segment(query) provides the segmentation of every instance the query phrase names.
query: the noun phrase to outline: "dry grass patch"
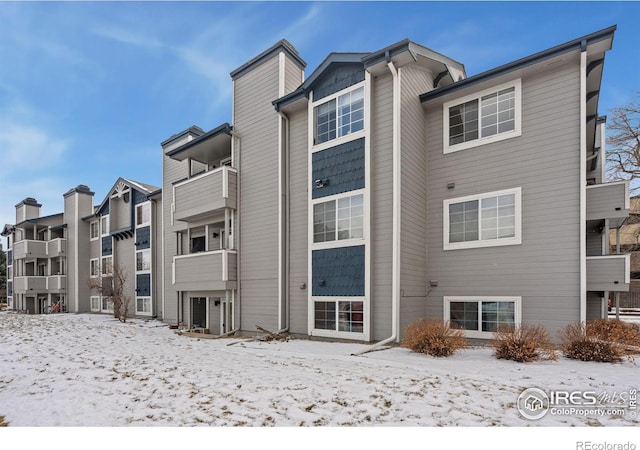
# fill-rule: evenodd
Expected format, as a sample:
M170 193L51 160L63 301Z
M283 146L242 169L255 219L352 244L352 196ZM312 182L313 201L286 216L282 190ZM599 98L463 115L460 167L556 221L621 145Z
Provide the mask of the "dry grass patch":
M520 362L529 362L540 359L551 360L557 360L557 355L547 330L541 325L533 325L523 324L514 328L510 327L501 329L494 334L494 340L491 342L494 349L494 355L499 359L505 359Z
M5 417L4 416L0 416L0 427L8 427L9 423L5 421Z
M428 319L419 319L408 326L405 331L405 336L401 346L411 349L416 352L429 354L430 356L443 357L450 356L458 350L466 347L467 343L463 330L452 328L448 322Z
M565 357L586 361L609 362L620 362L624 357L631 358L640 351L640 327L636 324L627 323L614 319L600 319L585 323L568 324L559 334L562 344L562 349Z

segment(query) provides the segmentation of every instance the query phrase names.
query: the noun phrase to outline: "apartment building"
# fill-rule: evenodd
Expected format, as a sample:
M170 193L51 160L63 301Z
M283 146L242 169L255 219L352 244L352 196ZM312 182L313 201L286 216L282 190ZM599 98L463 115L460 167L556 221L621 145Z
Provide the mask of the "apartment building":
M165 320L208 329L211 333L254 332L256 325L305 335L365 341L398 341L405 327L420 316L448 320L464 328L469 337L486 338L502 324L541 323L553 332L568 323L605 316L608 292L629 290L629 256L609 254L609 230L619 227L629 212L629 184L604 182L604 118L598 115L598 100L606 52L612 48L614 26L469 77L461 63L407 39L371 53L332 53L305 79L305 62L291 44L284 39L232 72L232 120L207 132L194 126L163 141L164 287L162 305Z
M47 216L40 216L41 205L35 198L27 198L16 205L16 225L5 225L1 235L7 238L8 280L8 308L35 314L47 312L53 307L63 312L96 312L109 313L114 311L111 298L114 270L119 270L125 280L124 292L130 299L129 315L156 316L161 314L158 301L161 297L159 277L154 276L160 266L161 218L161 189L123 178L119 178L100 204L94 207L94 193L86 185L79 185L65 193L63 212Z

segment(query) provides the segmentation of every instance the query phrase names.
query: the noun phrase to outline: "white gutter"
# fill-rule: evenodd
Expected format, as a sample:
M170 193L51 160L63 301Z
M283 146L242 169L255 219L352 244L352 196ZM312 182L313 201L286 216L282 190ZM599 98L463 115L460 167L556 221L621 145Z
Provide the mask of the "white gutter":
M587 58L586 43L584 40L580 57L580 156L579 163L580 167L579 178L580 195L579 226L579 233L580 241L579 245L580 259L580 304L579 319L581 323L586 323L587 293L586 266L586 159L587 155L586 130L586 78Z
M241 279L240 275L241 269L240 233L241 225L240 217L241 205L241 170L238 170L240 166L241 137L232 129L232 137L237 138L237 149L234 140L232 140L232 165L235 164L237 172L236 181L236 213L234 216L234 225L236 228L237 233L233 239L234 247L237 253L236 260L236 290L237 294L234 299L234 307L237 312L237 327L234 327L234 330L241 330L241 320L240 305ZM235 321L235 313L234 315L234 323Z
M398 341L399 335L398 331L399 325L400 272L400 168L400 137L399 133L400 125L400 83L399 74L389 56L388 51L386 55L387 65L393 77L392 129L393 137L392 141L393 163L393 225L392 238L393 242L392 259L392 333L389 337L370 346L363 350L352 353L352 356L358 356L373 351L378 350L383 346L389 343Z
M279 161L280 165L279 176L279 233L280 237L279 242L279 290L278 329L277 333L287 332L290 326L289 307L289 265L290 259L288 256L290 240L290 236L288 224L289 220L289 185L288 181L289 171L289 144L290 132L289 128L290 124L289 119L282 111L278 111L284 125L284 139L279 139Z

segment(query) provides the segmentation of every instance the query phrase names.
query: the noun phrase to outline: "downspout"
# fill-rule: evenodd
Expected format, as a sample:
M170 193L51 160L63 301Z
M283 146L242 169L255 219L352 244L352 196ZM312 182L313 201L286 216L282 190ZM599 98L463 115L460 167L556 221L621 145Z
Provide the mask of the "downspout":
M579 219L580 221L579 230L580 244L579 242L580 262L580 286L579 299L580 303L579 314L579 319L581 323L586 323L587 291L586 268L586 160L587 156L586 129L586 93L587 45L586 41L581 42L580 65L580 153L579 161L580 167L579 173L580 201Z
M234 308L237 313L237 326L233 327L233 332L239 331L241 328L240 298L241 286L240 272L241 264L240 237L241 233L241 220L239 220L241 207L241 180L240 159L241 139L235 130L232 130L232 138L235 138L234 144L236 141L238 146L232 144L233 146L233 152L232 165L235 165L236 171L236 213L234 216L234 225L237 232L233 240L234 246L236 250L236 281L237 285L236 290L236 294L234 300ZM234 325L236 321L235 318L236 314L234 314Z
M358 356L373 351L378 350L383 346L397 340L399 336L398 329L400 286L399 273L400 275L400 262L399 258L400 246L400 158L399 124L400 120L400 96L399 75L387 51L385 54L386 61L393 78L392 123L392 130L393 136L392 143L393 165L393 224L392 239L393 239L392 260L392 332L391 336L368 347L363 350L352 353L352 356Z
M277 333L281 333L288 332L290 327L289 306L289 269L290 259L288 256L290 241L289 224L289 184L288 180L289 170L289 152L290 124L289 119L284 112L277 110L284 124L284 139L279 140L279 154L284 165L284 169L281 173L281 177L279 181L281 189L283 186L285 191L281 194L282 206L280 212L281 217L284 216L281 229L284 239L280 250L284 260L279 261L280 267L284 269L284 274L279 278L282 284L281 295L279 303L281 307L279 314L279 329ZM284 317L284 324L282 320Z

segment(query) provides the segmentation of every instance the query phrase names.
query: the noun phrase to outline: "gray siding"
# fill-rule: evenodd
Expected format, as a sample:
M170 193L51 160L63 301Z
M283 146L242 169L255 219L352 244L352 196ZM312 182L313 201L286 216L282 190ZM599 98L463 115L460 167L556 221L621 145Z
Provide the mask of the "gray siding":
M586 320L589 321L598 319L602 318L602 304L603 300L600 293L592 292L587 292L587 301Z
M602 235L595 230L589 230L588 228L586 238L586 256L598 256L603 254L602 249Z
M308 163L307 110L305 109L290 117L289 181L289 279L290 317L290 332L307 334L308 294L310 288L308 280L308 185ZM301 289L302 285L307 285L305 289Z
M239 170L240 177L239 246L241 257L239 272L241 283L240 289L241 321L242 329L254 330L256 324L272 329L277 328L278 305L278 133L279 117L270 102L279 97L279 60L276 56L235 80L233 127L235 132L242 137Z
M626 263L624 256L613 256L598 258L587 258L586 270L587 276L587 290L592 291L629 291L629 284L625 282L628 275L629 268Z
M285 58L285 90L284 95L294 91L296 89L303 83L303 78L304 73L296 63L289 58Z
M312 198L315 199L354 190L365 188L365 143L363 138L317 152L312 155L312 188ZM318 188L314 181L319 179L326 180L327 185Z
M124 197L120 198L110 198L110 231L120 230L127 228L131 228L132 224L132 217L131 219L133 205L133 201L130 197L129 203L124 203Z
M85 251L89 244L89 223L79 219L93 213L93 196L75 193L64 198L64 221L67 225L67 286L66 303L69 312L86 312L90 311L88 282L89 278L89 252Z
M230 282L223 280L223 262L224 252L219 253L205 254L205 253L183 258L177 258L175 261L175 284L172 289L181 291L194 290L202 290L206 291L231 289L236 285L235 281ZM235 266L236 254L228 254L228 260ZM229 279L234 280L236 274L230 270L229 273Z
M392 79L390 74L373 79L371 134L371 176L372 180L371 187L371 261L373 262L371 270L371 340L377 340L384 339L391 335L391 309L392 271L392 192L393 188L392 165Z
M218 170L187 183L175 187L175 220L189 220L202 217L215 211L225 207L236 208L236 173L229 173L229 185L228 198L223 198L223 174L222 170Z
M162 235L163 230L162 225L162 198L152 202L152 223L151 228L152 240L152 294L153 314L159 317L164 317L164 311L162 311L163 282L162 251L163 240Z
M586 202L587 214L587 220L593 220L611 218L623 218L629 216L629 211L626 207L626 188L624 183L609 183L607 184L595 185L587 188Z
M443 155L441 104L427 104L428 198L427 222L428 242L428 279L439 281L428 297L428 315L443 318L443 296L522 296L522 322L544 324L552 334L566 323L578 321L580 297L579 232L580 176L579 141L579 69L576 59L568 64L546 72L534 67L522 77L522 136L487 145ZM443 251L443 200L515 187L522 187L522 244L513 246ZM447 190L448 182L455 182L455 189ZM495 84L506 82L509 78L495 79ZM478 91L488 86L477 86Z
M401 85L401 192L400 287L401 291L400 308L400 334L413 320L426 315L427 267L426 228L427 219L426 215L427 197L425 181L427 177L426 157L425 114L419 99L420 94L432 89L432 79L430 73L415 67L405 66L400 69Z

